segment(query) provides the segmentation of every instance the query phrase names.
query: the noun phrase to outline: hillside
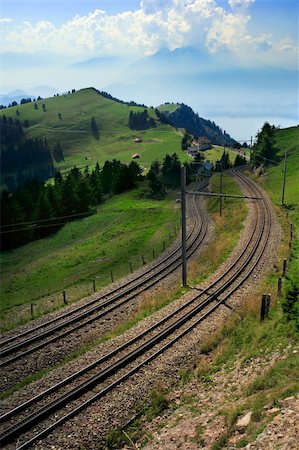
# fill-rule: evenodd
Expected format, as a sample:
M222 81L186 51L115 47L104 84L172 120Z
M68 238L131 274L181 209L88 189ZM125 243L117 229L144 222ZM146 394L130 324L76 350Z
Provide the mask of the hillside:
M173 126L179 128L184 128L197 136L205 136L215 145L224 145L232 147L237 143L224 131L213 122L200 117L188 106L184 104L170 104L165 104L158 107L158 109L162 114L161 119Z
M131 130L128 124L130 111L143 111L144 107L134 106L106 98L93 88L88 88L72 93L39 100L34 102L8 108L2 111L8 118L17 119L23 124L25 120L29 120L29 127L24 130L26 139L35 138L46 139L51 150L59 142L62 148L65 160L64 162L56 163L55 166L63 170L73 166L83 167L87 164L93 166L97 162L102 163L106 160L115 158L125 162L132 160L132 155L138 152L141 157L139 162L147 168L154 159L162 160L166 153L180 152L181 135L168 125L162 125L157 119L153 109L147 108L149 116L155 118L155 127L144 130ZM98 129L98 136L94 135L91 128L91 121L93 116ZM137 144L133 141L137 136L143 141Z

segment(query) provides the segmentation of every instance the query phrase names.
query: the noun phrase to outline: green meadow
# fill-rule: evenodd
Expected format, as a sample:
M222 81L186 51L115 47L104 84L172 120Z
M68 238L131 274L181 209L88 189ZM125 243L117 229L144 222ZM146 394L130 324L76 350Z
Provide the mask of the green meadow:
M184 162L187 158L186 154L181 151L181 134L170 126L156 122L156 128L139 131L130 129L128 125L129 114L131 110L135 112L144 110L144 108L115 102L102 96L93 88L87 88L74 93L57 96L9 108L4 112L7 117L18 118L23 123L26 118L31 126L25 130L26 138L46 138L51 148L60 141L65 157L65 162L56 164L62 171L74 166L81 167L88 165L94 166L96 162L103 163L107 160L117 159L123 162L128 162L132 160L132 155L136 153L140 155L139 163L148 169L151 163L157 158L160 162L166 154L177 152ZM95 118L99 131L99 140L95 138L91 131L91 117ZM154 109L147 108L149 115L155 117ZM143 141L139 143L133 142L137 137ZM34 108L34 103L38 104L38 109Z
M210 161L214 163L218 160L220 160L224 150L224 147L217 146L213 146L212 148L203 152L205 156L205 159ZM237 155L237 152L228 148L225 148L225 151L229 153L230 164L231 163L233 164Z
M114 281L130 272L130 261L134 270L142 265L142 253L146 261L153 260L153 248L156 255L162 252L164 240L167 246L174 237L179 221L179 207L176 203L174 194L161 201L140 198L141 188L114 197L99 207L97 213L87 218L69 223L53 236L31 243L19 248L2 254L1 276L2 280L2 312L3 322L6 328L22 320L26 321L30 312L30 303L33 302L37 314L62 306L62 291L66 289L68 301L74 301L92 292L92 284L95 279L97 289L111 282L111 270Z

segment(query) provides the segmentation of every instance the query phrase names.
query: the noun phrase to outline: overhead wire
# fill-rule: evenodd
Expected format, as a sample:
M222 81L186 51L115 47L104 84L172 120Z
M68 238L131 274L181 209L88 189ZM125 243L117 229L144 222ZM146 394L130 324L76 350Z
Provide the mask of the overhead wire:
M44 228L62 226L67 224L71 222L61 222L59 223L42 225L27 227L13 230L1 231L0 230L0 234L7 234L14 233L22 231L32 231L37 229ZM126 233L131 233L137 231L147 230L153 227L151 226L144 226L142 227L134 228L134 230L123 230L122 232L128 234ZM174 223L171 221L164 221L166 222L161 222L160 225L169 225ZM86 242L88 241L83 241Z

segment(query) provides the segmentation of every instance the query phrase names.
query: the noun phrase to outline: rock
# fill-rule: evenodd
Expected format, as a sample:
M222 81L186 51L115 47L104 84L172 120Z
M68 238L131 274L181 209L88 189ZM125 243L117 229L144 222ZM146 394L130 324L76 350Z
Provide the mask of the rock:
M293 396L292 396L285 398L284 401L287 402L293 400L294 400L295 397Z
M279 408L272 408L266 412L270 413L268 414L275 414L281 411L280 410Z
M253 411L250 411L242 417L238 419L237 423L236 425L238 429L246 428L249 424L251 420L252 412Z

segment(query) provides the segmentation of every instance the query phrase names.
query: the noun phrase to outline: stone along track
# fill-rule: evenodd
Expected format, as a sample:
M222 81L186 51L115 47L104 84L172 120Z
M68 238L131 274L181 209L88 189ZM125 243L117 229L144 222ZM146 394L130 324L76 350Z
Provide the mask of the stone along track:
M155 261L144 268L140 273L136 274L118 286L82 305L64 313L52 319L30 328L18 334L14 334L0 343L0 355L3 359L0 363L4 375L6 389L19 380L18 373L21 369L20 376L24 377L24 367L21 367L20 362L25 362L29 366L27 358L31 355L34 359L34 363L29 370L38 370L59 361L59 354L61 359L66 353L62 351L66 337L70 335L69 344L74 346L69 348L68 352L73 351L77 338L79 346L81 341L81 334L85 333L88 327L96 327L99 331L103 322L108 321L112 315L118 314L119 310L127 305L148 289L156 285L177 269L181 264L181 245L176 245L173 249L163 254ZM198 199L194 196L190 200L188 207L190 218L192 219L188 239L188 259L200 247L206 237L208 226L207 217ZM58 351L54 353L53 343L58 346ZM199 189L203 189L208 183L200 184Z
M261 196L261 200L256 202L255 208L256 212L254 224L246 243L238 256L220 276L201 292L153 325L103 356L92 364L80 370L32 398L8 411L1 418L1 422L5 423L0 439L4 445L19 437L21 444L18 448L22 449L30 447L34 443L111 391L117 386L139 371L144 365L148 364L168 349L198 325L230 297L249 277L253 273L265 250L270 232L271 222L271 215L267 201L263 198L261 190L240 173L234 174L250 196ZM55 418L51 417L55 411ZM34 428L32 437L31 428Z

